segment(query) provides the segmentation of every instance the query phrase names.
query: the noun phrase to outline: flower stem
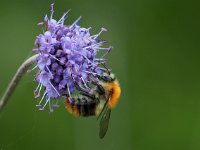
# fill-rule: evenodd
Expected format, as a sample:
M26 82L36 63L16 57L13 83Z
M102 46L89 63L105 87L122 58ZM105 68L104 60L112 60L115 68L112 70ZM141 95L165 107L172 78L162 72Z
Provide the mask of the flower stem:
M18 69L16 73L13 77L8 86L3 96L0 101L0 113L8 101L10 97L14 91L19 82L21 78L30 66L35 62L36 62L36 58L38 57L38 54L36 54L29 58L23 63L22 64Z

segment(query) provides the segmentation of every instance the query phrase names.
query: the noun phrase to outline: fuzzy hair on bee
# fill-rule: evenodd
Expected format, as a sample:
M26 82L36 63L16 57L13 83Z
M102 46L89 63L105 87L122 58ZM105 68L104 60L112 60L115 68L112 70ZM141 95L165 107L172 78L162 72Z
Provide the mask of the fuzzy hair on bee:
M121 89L118 81L113 73L112 72L109 76L105 75L102 77L99 85L102 86L105 92L105 96L110 99L108 101L108 106L112 108L114 108L118 102L119 98L121 94Z
M84 117L93 116L96 114L95 112L97 105L98 107L99 100L94 97L93 99L89 97L83 95L79 95L79 96L73 98L73 101L70 102L69 98L66 98L66 108L68 111L70 113L77 117L82 116Z
M97 83L93 82L94 86L91 90L90 92L80 91L80 96L79 94L76 98L75 96L71 102L68 97L66 100L66 109L72 114L77 117L81 116L85 117L92 116L97 116L98 121L100 118L99 124L100 126L99 137L102 138L104 137L108 129L109 121L111 113L111 109L115 107L118 102L121 93L121 89L118 81L113 73L105 73L101 76L98 76L99 82Z

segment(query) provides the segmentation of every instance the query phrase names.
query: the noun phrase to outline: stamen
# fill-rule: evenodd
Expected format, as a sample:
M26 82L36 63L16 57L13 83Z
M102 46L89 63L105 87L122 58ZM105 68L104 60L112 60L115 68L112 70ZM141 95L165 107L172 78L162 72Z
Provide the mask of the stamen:
M76 24L79 22L82 17L81 15L70 27L70 29Z
M39 109L39 110L43 111L48 102L49 102L50 98L49 96L46 101L46 102L43 107Z
M83 48L83 49L92 48L90 47L95 47L96 49L97 46L101 46L103 44L107 42L105 41L101 41L101 42L88 46Z
M82 80L86 88L89 88L86 83L84 79L81 77Z
M36 106L36 107L40 107L43 100L47 92L45 90L45 92L42 97L40 101Z
M86 59L89 63L93 63L93 62L89 60L86 56L80 53L79 53L82 57Z
M71 96L71 95L68 84L67 82L67 88L69 96L70 98Z
M42 82L41 84L42 80L41 78L37 87L34 91L35 98L38 98L40 95L40 91L42 87ZM38 94L35 93L38 91ZM39 88L39 92L38 90Z
M94 37L95 40L98 36L101 36L99 35L103 32L106 32L108 30L104 28L101 28L101 31L97 34L93 36L90 37Z
M59 97L60 95L58 91L57 91L55 87L54 87L50 81L49 82L49 83L56 92L58 95Z
M113 47L111 46L110 46L107 51L105 54L104 52L104 55L100 58L103 58L111 51Z
M66 15L72 10L70 9L66 12L65 12L58 22L58 23L62 22L62 26L63 25L66 18Z
M54 8L54 4L53 2L50 6L51 15L50 20L53 18Z
M103 58L96 58L95 61L105 61L107 59Z
M37 65L31 69L30 69L26 72L30 73L38 67L38 65Z
M92 27L89 27L87 30L89 31Z
M47 13L44 18L44 21L47 22L48 20L48 18Z
M43 27L42 29L43 35L45 33L45 29Z
M37 92L39 88L41 83L41 78L40 81L37 87L34 91L35 94Z
M110 46L105 48L103 47L95 47L98 48L100 50L109 50L113 48L114 47Z
M87 56L82 55L89 63L94 63L86 57Z
M51 98L49 101L49 111L52 112L53 112L53 109L51 105Z
M38 93L35 97L36 98L37 98L41 95L40 94L42 88L42 84L41 82L40 87Z
M53 75L49 68L46 66L46 67L50 74L53 79Z
M59 59L54 56L50 54L49 55L49 56L58 61L61 62Z

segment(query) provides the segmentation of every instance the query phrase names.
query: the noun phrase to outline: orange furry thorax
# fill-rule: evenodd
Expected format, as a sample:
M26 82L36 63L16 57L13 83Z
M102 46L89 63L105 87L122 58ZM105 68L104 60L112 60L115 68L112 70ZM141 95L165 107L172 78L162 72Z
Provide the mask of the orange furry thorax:
M106 91L109 91L108 96L110 96L108 104L111 108L114 108L116 105L118 101L121 94L121 88L120 88L118 80L113 81L115 82L108 83L104 83L104 89L105 87Z

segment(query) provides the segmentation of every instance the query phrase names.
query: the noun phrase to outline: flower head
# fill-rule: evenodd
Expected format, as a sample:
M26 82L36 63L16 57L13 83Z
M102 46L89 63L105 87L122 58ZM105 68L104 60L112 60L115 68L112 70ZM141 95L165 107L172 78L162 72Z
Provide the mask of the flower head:
M42 34L38 35L34 44L38 47L33 50L40 54L37 59L37 67L39 68L39 72L35 79L38 84L38 86L35 91L35 98L39 97L42 91L44 91L41 100L38 105L42 111L48 103L50 111L53 111L53 107L57 104L57 100L63 96L71 97L74 92L79 89L86 90L90 90L90 83L94 82L98 82L97 75L101 75L103 70L107 68L101 67L105 62L105 55L110 51L112 47L102 47L105 42L98 39L99 35L107 29L103 28L98 34L94 35L90 35L90 27L86 28L82 27L77 24L81 18L80 16L73 24L69 25L64 25L64 21L66 20L68 12L64 13L60 20L53 19L53 12L54 14L53 3L51 6L51 15L49 19L46 15L43 23L37 24L40 26L44 26L44 30ZM96 58L97 53L101 50L105 51L104 55L100 58Z

